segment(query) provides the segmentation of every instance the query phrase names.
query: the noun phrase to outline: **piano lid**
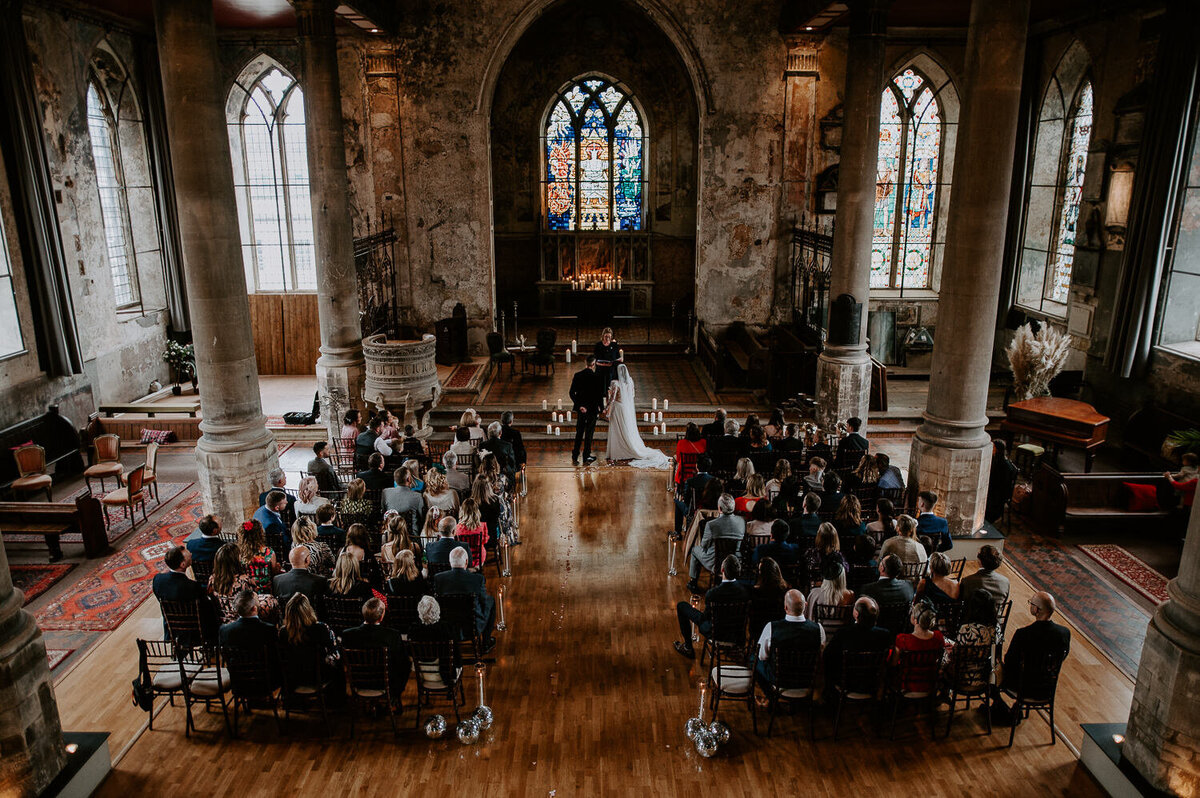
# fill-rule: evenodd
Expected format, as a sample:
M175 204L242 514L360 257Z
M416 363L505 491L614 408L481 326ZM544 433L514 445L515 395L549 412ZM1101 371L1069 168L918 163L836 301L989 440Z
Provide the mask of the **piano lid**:
M1037 397L1010 404L1008 408L1009 417L1015 420L1050 420L1074 422L1092 427L1111 421L1108 417L1101 415L1089 404L1075 400L1057 397Z

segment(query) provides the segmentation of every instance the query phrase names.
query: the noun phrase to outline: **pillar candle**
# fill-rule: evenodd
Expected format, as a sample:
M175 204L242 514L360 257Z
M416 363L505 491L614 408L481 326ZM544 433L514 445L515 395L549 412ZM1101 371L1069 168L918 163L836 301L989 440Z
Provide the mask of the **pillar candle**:
M546 433L548 435L552 434L552 429L553 425L551 424L547 424Z
M655 398L652 398L652 409L657 411L658 407L658 401L657 397L653 397Z
M658 436L659 434L659 428L657 425L653 427L653 435Z
M571 349L573 353L577 353L578 347L577 339L572 339L571 345Z
M662 434L666 435L667 433L667 426L664 422L661 426L661 430Z
M557 436L561 436L561 427L555 427L554 434Z
M619 359L622 360L623 360L623 349L619 349Z
M659 411L657 415L657 419L660 423L664 420L664 416L662 411Z
M542 410L546 410L548 406L547 400L543 399L541 404Z
M563 404L561 397L557 399L557 408L558 410L562 410Z
M650 421L650 417L649 412L644 412L643 415L643 420L644 422L648 422Z
M570 410L566 411L566 417L565 419L567 423L571 422L572 418L572 413Z
M669 410L669 400L665 399L663 401L663 409L665 410Z
M570 348L565 349L565 359L567 364L571 363L572 356L572 352Z

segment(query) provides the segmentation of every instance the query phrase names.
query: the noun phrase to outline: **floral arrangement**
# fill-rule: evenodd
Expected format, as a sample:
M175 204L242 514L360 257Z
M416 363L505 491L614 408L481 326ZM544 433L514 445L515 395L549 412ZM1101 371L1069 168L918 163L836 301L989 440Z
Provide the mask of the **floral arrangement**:
M163 353L163 360L171 367L177 381L182 377L189 377L195 375L195 356L193 344L184 345L169 339L166 349Z
M1018 328L1007 350L1008 359L1013 372L1013 391L1018 401L1049 394L1049 385L1052 379L1062 371L1070 350L1070 337L1045 324L1036 333L1028 323Z

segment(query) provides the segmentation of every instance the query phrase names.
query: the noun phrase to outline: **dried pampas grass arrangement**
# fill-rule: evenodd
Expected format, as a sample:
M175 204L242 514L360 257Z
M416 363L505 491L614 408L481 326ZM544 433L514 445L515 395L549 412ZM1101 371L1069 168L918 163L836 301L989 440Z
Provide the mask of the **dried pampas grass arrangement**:
M1049 394L1049 382L1062 371L1070 350L1070 337L1045 324L1036 334L1028 323L1018 328L1007 350L1010 365L1013 372L1013 391L1018 401Z

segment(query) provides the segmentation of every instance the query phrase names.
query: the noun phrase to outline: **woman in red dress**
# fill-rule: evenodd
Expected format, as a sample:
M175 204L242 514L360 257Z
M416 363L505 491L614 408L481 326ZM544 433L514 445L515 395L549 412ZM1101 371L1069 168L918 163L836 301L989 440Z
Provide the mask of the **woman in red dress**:
M697 456L706 452L707 441L703 437L698 426L693 422L689 422L686 428L684 438L678 441L675 452L675 485L681 485L688 479L696 473L695 457L690 458L691 462L684 464L682 454L689 454Z

